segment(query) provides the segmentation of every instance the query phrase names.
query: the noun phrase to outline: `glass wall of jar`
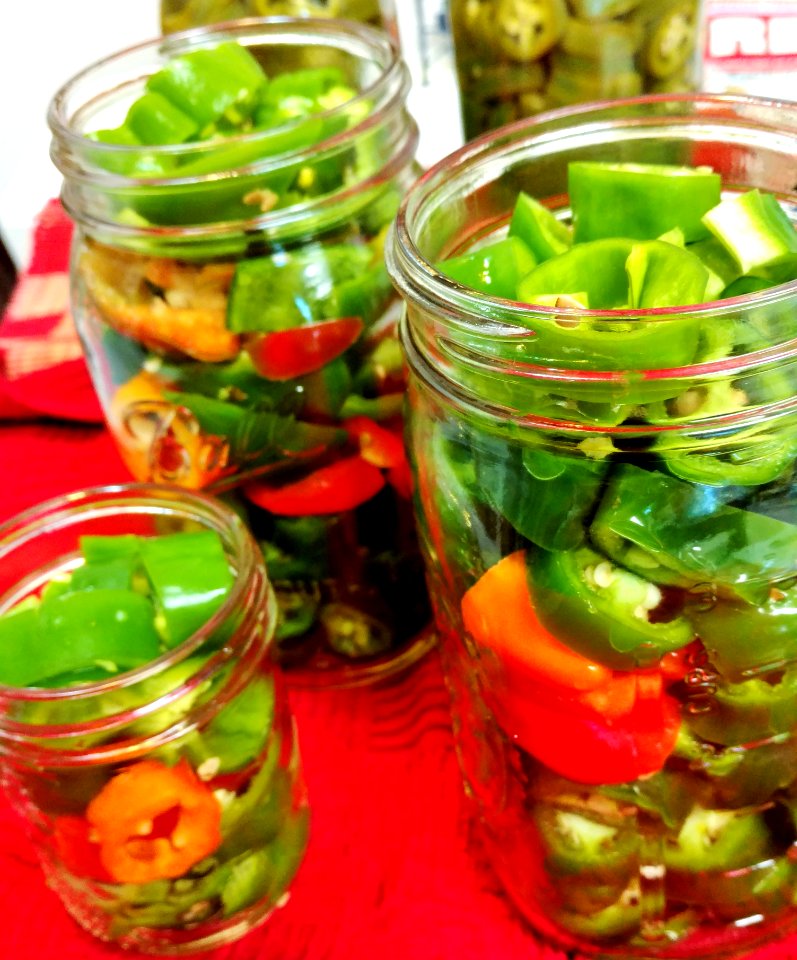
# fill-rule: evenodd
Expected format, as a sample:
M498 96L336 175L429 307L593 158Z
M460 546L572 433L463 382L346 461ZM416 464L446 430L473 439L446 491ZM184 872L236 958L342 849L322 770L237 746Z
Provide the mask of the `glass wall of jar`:
M242 22L175 35L131 49L85 70L56 94L50 111L54 160L64 174L63 203L75 222L72 307L110 430L135 478L231 492L264 550L282 614L276 637L286 665L308 682L359 683L405 666L428 648L426 597L411 517L409 474L402 444L403 362L395 332L396 302L383 262L383 235L414 172L417 128L405 110L408 73L386 35L363 25L340 21L291 18Z
M408 304L403 338L410 366L409 431L421 530L465 781L488 857L508 894L536 930L561 946L608 957L724 957L796 927L797 669L797 281L797 254L795 174L797 107L764 100L683 96L632 99L615 105L572 108L504 129L442 160L408 193L388 242L388 269ZM652 195L619 211L628 229L657 210L684 221L661 177L711 184L724 211L742 211L765 195L784 244L772 276L717 280L721 264L734 264L711 239L641 240L581 237L592 201L604 227L613 207L594 193L577 201L573 163L622 161L611 176L652 176ZM520 270L519 294L495 296L451 278L470 249L477 282L498 277L497 251L519 263L516 223L506 226L522 192L521 206L562 253ZM642 272L663 298L710 249L717 254L714 276L696 271L712 292L657 308L586 309L580 302L601 306L601 285L622 301ZM729 232L744 245L756 232L743 215ZM576 242L568 246L572 203Z
M161 27L164 33L172 33L198 26L251 17L292 16L325 17L356 20L378 27L385 27L384 0L313 0L161 0L160 7Z
M5 791L29 827L48 881L72 916L93 935L121 946L159 955L192 952L236 939L267 918L281 901L303 857L307 838L308 810L293 726L271 653L276 607L260 551L238 516L217 500L169 487L132 484L88 489L37 506L0 526L0 767Z
M698 87L701 59L702 0L450 0L449 9L466 138L471 138L509 122L566 105L652 93L688 92Z

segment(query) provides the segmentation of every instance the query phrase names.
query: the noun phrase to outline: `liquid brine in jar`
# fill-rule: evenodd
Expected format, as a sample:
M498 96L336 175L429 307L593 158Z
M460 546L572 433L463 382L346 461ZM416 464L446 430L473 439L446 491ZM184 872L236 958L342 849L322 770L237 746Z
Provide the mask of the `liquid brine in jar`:
M109 429L133 477L222 494L245 516L264 553L281 609L276 638L285 665L326 682L359 682L405 666L426 649L427 602L411 519L409 472L402 441L404 367L396 334L397 304L383 264L383 236L413 175L417 130L406 110L407 70L387 36L364 25L327 19L245 20L168 37L114 55L73 78L52 100L53 159L64 174L63 203L76 224L72 276L73 311Z

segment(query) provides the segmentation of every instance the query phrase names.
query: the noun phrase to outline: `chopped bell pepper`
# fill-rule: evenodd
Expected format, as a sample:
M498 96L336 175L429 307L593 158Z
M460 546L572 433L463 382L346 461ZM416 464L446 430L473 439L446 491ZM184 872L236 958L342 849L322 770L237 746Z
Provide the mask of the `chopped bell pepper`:
M687 242L699 240L710 234L700 218L720 202L721 177L707 168L682 167L671 165L610 163L578 161L568 165L568 180L576 243L606 238L622 237L651 241L677 226L681 229Z
M661 473L623 463L612 475L590 530L592 539L606 555L639 575L660 583L691 587L697 584L715 584L720 593L755 602L766 596L771 582L792 577L797 546L797 526L769 516L724 504L722 488L688 483Z
M521 239L537 260L542 262L565 252L572 244L572 230L564 223L556 218L552 211L528 194L521 191L515 203L509 225L508 236Z
M756 190L750 190L727 198L704 214L703 221L739 264L742 274L757 276L782 282L797 277L797 231L774 195Z
M440 272L461 284L491 296L512 300L516 299L519 281L532 270L537 261L533 253L522 239L516 236L509 236L471 252L444 260L437 265Z
M150 583L162 624L163 637L167 647L174 647L189 637L213 616L231 590L234 581L227 557L218 535L210 530L175 533L169 536L142 539L140 546L142 563Z

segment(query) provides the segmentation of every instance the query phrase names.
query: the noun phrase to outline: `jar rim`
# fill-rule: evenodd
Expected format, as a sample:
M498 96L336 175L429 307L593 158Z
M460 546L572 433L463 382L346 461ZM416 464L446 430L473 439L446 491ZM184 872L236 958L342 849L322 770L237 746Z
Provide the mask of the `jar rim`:
M338 190L264 213L254 210L251 217L225 221L172 225L130 223L103 216L101 203L95 215L87 214L79 192L95 195L139 188L146 190L173 189L194 186L209 187L241 177L262 176L311 156L316 163L326 155L339 153L405 105L410 83L409 70L389 35L366 24L326 18L277 16L245 18L196 28L145 41L97 60L66 81L50 100L46 119L53 135L50 150L52 161L64 176L62 199L72 218L101 228L117 236L170 235L210 237L231 231L276 231L316 214L330 199L336 202L352 189L366 191L386 178L381 169ZM350 113L359 103L369 107L352 125L309 147L294 147L219 171L183 176L134 177L111 170L91 157L120 157L141 151L141 146L90 141L75 125L74 121L88 105L94 107L123 86L143 79L169 58L231 39L251 46L297 48L316 46L350 55L354 62L370 63L378 73L350 99L312 117L330 119ZM196 159L218 148L218 142L199 141L195 143L146 146L147 153L157 157L185 156ZM291 131L307 119L299 118L276 127L240 133L225 138L225 144L250 146ZM385 168L391 161L412 162L419 134L413 121L408 120L401 135L390 145L394 152L385 159ZM82 88L107 73L108 81L100 93Z
M723 316L749 304L769 305L797 294L797 279L765 290L731 298L691 305L661 308L598 310L565 308L512 301L476 292L439 272L422 251L415 237L425 217L456 193L470 177L484 184L490 175L540 144L561 143L563 137L582 130L592 135L600 126L632 118L662 120L668 107L692 109L704 120L716 119L726 123L740 118L754 123L759 112L768 130L797 141L797 103L747 95L702 93L698 94L654 94L568 106L517 121L480 136L443 158L426 170L402 199L386 247L390 277L404 298L432 306L450 324L471 333L489 319L492 333L510 338L529 331L517 322L518 317L538 316L549 320L559 316L565 319L664 321L682 317ZM584 371L566 370L569 375L578 378Z

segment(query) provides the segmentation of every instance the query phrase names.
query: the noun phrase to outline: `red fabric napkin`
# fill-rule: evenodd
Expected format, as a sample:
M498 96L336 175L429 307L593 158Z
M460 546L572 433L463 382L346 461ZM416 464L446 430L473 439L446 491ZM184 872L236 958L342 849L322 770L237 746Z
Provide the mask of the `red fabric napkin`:
M82 355L81 345L69 311L69 258L72 226L58 200L52 200L42 212L35 227L32 257L28 270L21 275L0 325L0 418L12 420L37 418L43 415L55 418L88 422L102 422L102 413Z

